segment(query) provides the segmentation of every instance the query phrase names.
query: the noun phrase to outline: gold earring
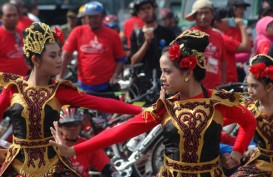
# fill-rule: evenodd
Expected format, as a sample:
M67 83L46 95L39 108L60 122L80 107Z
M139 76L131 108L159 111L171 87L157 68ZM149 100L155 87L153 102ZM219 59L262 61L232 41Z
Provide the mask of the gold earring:
M184 79L185 81L186 82L190 79L187 77Z
M36 67L39 68L40 68L40 64L37 64Z
M267 92L268 93L271 91L268 89Z

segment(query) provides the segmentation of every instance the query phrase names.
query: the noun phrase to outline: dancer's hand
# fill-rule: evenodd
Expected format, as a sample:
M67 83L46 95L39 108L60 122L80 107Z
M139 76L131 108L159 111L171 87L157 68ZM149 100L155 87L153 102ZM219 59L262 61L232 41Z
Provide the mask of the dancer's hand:
M160 99L165 99L165 91L163 87L164 86L161 86L160 95Z
M230 154L227 153L222 155L222 160L221 158L223 166L223 167L227 169L230 169L240 165L240 160L242 157L242 155L238 152L232 151L232 153Z
M255 151L255 149L249 149L244 153L243 162L247 162L254 153Z
M2 164L5 160L8 150L6 149L0 149L0 164Z
M71 156L75 155L75 151L73 147L70 147L66 146L61 137L61 133L59 128L58 125L57 121L53 122L54 128L51 127L51 132L55 140L55 141L50 140L49 143L54 146L57 147L61 155L68 157Z

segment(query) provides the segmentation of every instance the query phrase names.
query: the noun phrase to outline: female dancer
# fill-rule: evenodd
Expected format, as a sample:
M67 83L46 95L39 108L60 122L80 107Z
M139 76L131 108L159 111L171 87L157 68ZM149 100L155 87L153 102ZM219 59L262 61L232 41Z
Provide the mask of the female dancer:
M247 107L253 114L256 117L257 125L254 137L254 141L256 142L257 148L252 154L252 155L246 164L238 169L231 177L248 176L254 176L273 177L273 58L267 55L260 54L253 57L251 61L251 65L249 69L249 75L247 76L248 90L250 96L253 101L247 101Z
M240 95L214 90L210 90L201 85L200 82L205 76L206 58L203 53L209 42L207 34L196 30L186 30L171 43L168 50L164 50L160 60L160 65L162 72L161 79L163 87L167 94L177 94L167 99L161 97L152 107L148 108L142 113L119 126L104 131L90 140L72 147L68 147L63 144L58 127L57 122L54 123L56 131L52 128L51 131L56 141L50 141L54 146L58 147L61 153L66 156L78 155L104 147L117 142L123 141L149 130L159 124L163 126L163 132L165 149L164 156L164 162L158 175L161 177L180 177L184 176L199 177L223 177L224 175L219 162L219 147L224 116L240 124L242 128L236 141L230 157L225 163L228 169L238 165L241 157L253 135L256 124L254 117L246 108L239 104Z
M0 85L3 89L0 98L0 118L2 114L8 107L10 109L13 128L13 140L12 144L8 150L6 158L0 169L0 177L13 177L17 176L32 177L61 177L63 176L68 177L81 176L72 166L69 160L59 154L55 147L49 144L49 140L53 138L50 132L50 127L53 126L53 121L59 120L59 113L62 105L71 105L99 110L104 112L117 113L137 114L141 112L141 108L115 100L96 97L88 95L73 87L69 81L56 81L51 77L59 74L61 67L61 50L57 41L62 41L61 31L52 31L49 26L43 23L34 23L24 31L24 55L27 62L32 68L30 75L25 78L17 75L5 73L0 73Z

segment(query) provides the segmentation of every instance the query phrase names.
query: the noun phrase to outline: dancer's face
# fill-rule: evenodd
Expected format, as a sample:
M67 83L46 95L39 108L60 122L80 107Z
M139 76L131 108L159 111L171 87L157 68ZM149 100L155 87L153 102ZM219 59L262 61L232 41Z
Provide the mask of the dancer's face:
M52 44L46 44L45 47L45 51L42 53L42 57L40 65L38 68L39 71L46 75L54 76L60 73L62 64L61 54L61 50L58 44L56 43Z
M168 53L166 53L162 55L160 59L160 65L162 72L160 79L162 83L162 85L165 90L167 94L175 94L179 92L183 92L188 86L188 85L185 81L185 77L187 76L186 72L187 71L183 72L174 65L174 64L169 58L167 54Z
M252 74L249 74L247 77L247 85L249 96L252 98L250 99L257 100L262 99L266 97L267 96L266 91L265 85L254 77Z

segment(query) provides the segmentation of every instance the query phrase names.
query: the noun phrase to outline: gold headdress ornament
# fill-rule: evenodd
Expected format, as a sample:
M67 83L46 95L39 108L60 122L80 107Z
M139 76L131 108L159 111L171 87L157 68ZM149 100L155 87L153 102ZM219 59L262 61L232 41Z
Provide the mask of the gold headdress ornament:
M264 54L257 54L259 55L255 55L252 59L251 58L250 65L252 65L252 62L257 59L259 59L257 58L262 56L272 61L273 63L273 58L271 56Z
M170 47L171 45L169 52L171 60L174 61L180 62L180 68L182 65L182 68L188 68L182 63L181 65L181 59L186 57L188 60L188 58L191 60L190 62L192 62L196 64L200 67L204 69L206 69L206 58L203 52L198 52L197 50L193 49L190 51L192 52L191 54L187 51L186 50L183 43L182 44L178 44L177 41L184 38L190 38L201 39L210 36L206 33L202 32L198 30L185 30L184 32L180 34L177 38L170 43ZM193 63L192 66L187 67L193 69L195 66ZM171 57L171 52L172 53L176 53L173 55L175 57ZM192 57L196 58L196 61L193 61ZM186 61L187 63L190 61ZM190 56L190 58L188 57L189 56Z
M39 22L34 22L34 23L24 31L27 35L24 38L24 45L23 49L24 53L28 59L30 56L30 52L36 53L37 54L41 54L44 48L47 41L51 44L54 44L56 41L54 35L54 31L47 25L43 23ZM40 27L43 32L34 29L36 25L40 26Z

